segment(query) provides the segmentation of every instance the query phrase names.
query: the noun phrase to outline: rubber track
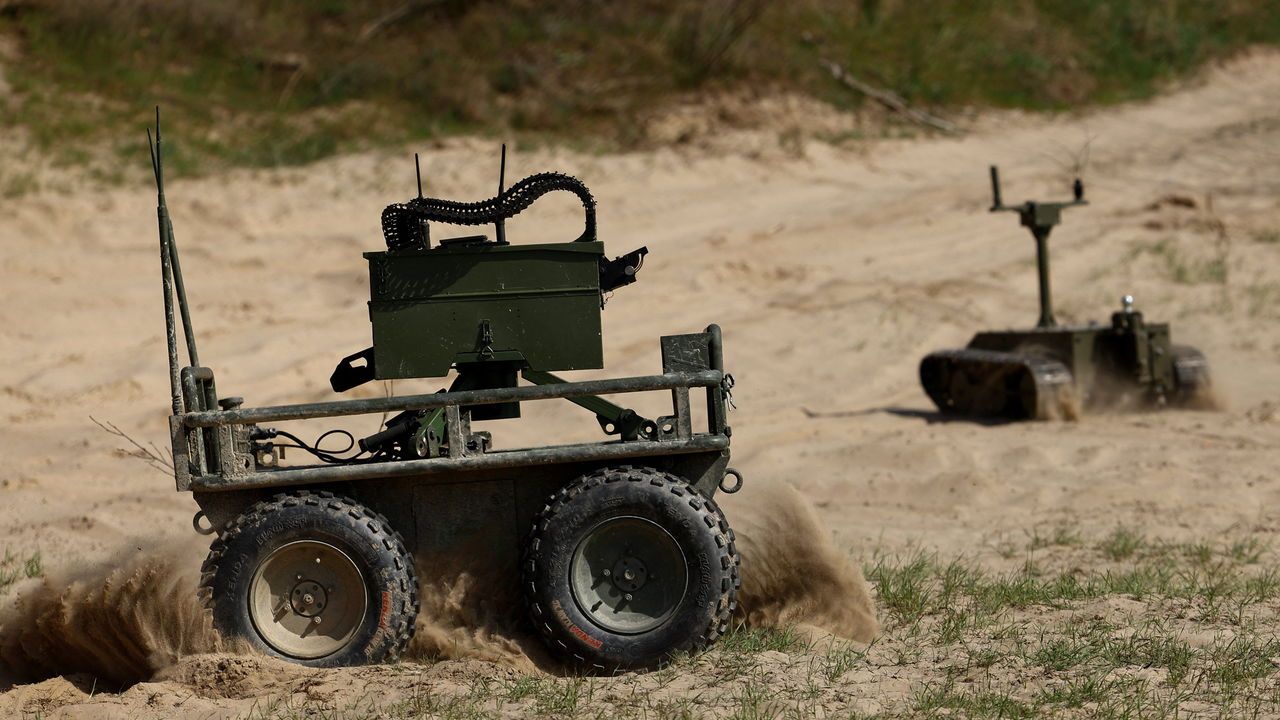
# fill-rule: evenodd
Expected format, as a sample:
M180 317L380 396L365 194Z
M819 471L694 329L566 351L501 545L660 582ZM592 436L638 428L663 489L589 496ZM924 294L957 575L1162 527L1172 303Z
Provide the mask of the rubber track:
M1189 346L1176 345L1172 347L1174 373L1176 385L1175 391L1177 400L1183 404L1199 402L1209 393L1211 385L1211 377L1207 358L1198 350Z
M700 513L706 526L715 532L717 545L722 549L721 568L730 570L730 577L723 580L716 614L707 628L694 642L691 651L706 650L728 631L731 618L737 607L737 593L741 584L741 560L736 547L736 538L723 513L714 500L701 494L682 478L644 466L621 465L599 469L561 488L536 516L527 547L531 553L535 551L551 521L572 499L593 487L615 482L646 482L665 489L679 497L688 497L688 505ZM532 593L525 593L528 609L535 625L546 641L559 648L562 655L573 658L581 665L607 671L614 670L595 663L590 663L581 655L571 651L566 643L556 635L550 623L545 620L547 612L532 599ZM535 561L528 557L522 565L524 586L529 587L535 582Z
M936 351L928 355L921 361L920 372L922 386L938 408L944 412L963 414L973 414L973 409L959 407L954 404L950 391L950 378L959 365L986 366L988 370L998 368L1008 371L1017 368L1023 368L1030 372L1036 387L1036 409L1031 418L1044 420L1052 415L1048 410L1057 399L1057 393L1060 388L1071 386L1074 381L1070 371L1061 363L1052 359L1026 354L966 348L962 349ZM926 382L927 377L934 374L926 370L926 364L941 363L946 369L943 383L932 385ZM1003 406L1007 411L1013 398L1006 391L1006 399Z
M576 241L594 241L596 237L595 201L586 185L576 177L556 172L543 172L524 178L495 197L471 203L434 198L415 198L407 202L388 205L381 215L382 230L388 248L392 250L425 247L426 241L420 226L420 221L433 221L456 225L483 225L510 218L528 208L536 200L547 193L560 190L573 193L581 200L585 211L585 230Z
M345 513L355 520L365 519L369 530L381 538L385 549L394 553L398 563L413 563L412 557L406 548L400 534L392 528L386 518L351 499L326 491L295 490L276 494L271 500L255 503L227 525L210 546L210 552L202 564L200 581L197 596L206 612L212 618L213 592L211 585L220 560L226 549L226 541L240 532L242 527L286 508L301 504L326 507L331 510ZM414 636L416 622L410 622L397 631L394 646L383 662L396 660ZM414 619L418 616L420 609L419 591L417 585L400 589L407 593L412 605Z

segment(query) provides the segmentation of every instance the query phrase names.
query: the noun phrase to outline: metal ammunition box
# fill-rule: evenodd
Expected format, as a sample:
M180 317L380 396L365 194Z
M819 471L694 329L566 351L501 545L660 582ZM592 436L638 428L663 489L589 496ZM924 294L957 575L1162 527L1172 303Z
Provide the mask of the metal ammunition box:
M485 242L447 242L436 248L364 253L369 263L375 378L386 379L445 376L453 364L492 360L523 361L530 368L547 371L602 368L600 261L603 256L602 242L577 242L525 245L507 245Z

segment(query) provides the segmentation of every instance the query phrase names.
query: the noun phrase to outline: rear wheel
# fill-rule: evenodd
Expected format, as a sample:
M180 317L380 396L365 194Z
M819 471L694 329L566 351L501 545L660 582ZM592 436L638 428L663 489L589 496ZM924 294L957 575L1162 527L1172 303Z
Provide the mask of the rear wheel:
M717 505L678 477L649 468L624 466L589 473L559 491L537 517L526 551L522 580L533 621L554 652L570 661L604 670L654 667L678 654L705 649L727 630L739 583L739 561L731 528Z
M400 537L381 516L350 499L324 492L294 491L254 505L231 523L213 544L202 569L202 594L213 615L214 626L224 635L243 638L260 651L304 664L321 667L372 663L395 658L410 640L418 608L417 587L412 561Z

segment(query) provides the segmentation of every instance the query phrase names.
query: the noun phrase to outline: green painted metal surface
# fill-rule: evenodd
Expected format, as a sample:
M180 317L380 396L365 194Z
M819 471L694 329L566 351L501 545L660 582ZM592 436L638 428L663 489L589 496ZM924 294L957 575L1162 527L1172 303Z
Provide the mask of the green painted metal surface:
M1021 330L979 332L968 344L968 348L1050 358L1061 363L1070 371L1085 406L1102 403L1119 387L1143 388L1154 396L1163 396L1175 390L1174 353L1168 325L1163 323L1146 324L1140 312L1114 313L1112 325L1059 326Z
M369 311L373 328L374 366L377 379L445 376L454 363L482 362L487 359L514 361L542 371L602 368L600 262L604 253L601 242L575 242L529 245L499 245L492 243L445 243L434 248L365 253L369 263L371 296Z

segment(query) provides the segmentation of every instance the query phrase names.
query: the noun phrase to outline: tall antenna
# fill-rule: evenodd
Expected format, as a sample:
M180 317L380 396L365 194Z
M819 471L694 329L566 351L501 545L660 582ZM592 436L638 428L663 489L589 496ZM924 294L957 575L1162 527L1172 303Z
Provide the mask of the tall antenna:
M162 286L164 297L164 307L172 408L174 416L183 413L185 409L180 382L179 364L177 351L172 279L172 255L170 251L168 217L164 194L162 164L160 149L159 109L157 105L156 114L156 132L154 143L149 127L147 131L148 145L151 156L152 166L157 188L157 213L160 256L162 269Z
M498 196L501 196L505 189L506 144L504 142L501 146L500 173L499 177ZM504 219L498 219L495 223L495 239L497 244L504 245L508 244L505 238L505 223Z
M163 178L160 123L160 109L156 106L156 132L154 158L159 197L159 204L163 211L163 229L170 258L170 270L183 326L189 365L193 367L200 366L194 330L191 318L179 256L171 218L168 212L163 192Z

